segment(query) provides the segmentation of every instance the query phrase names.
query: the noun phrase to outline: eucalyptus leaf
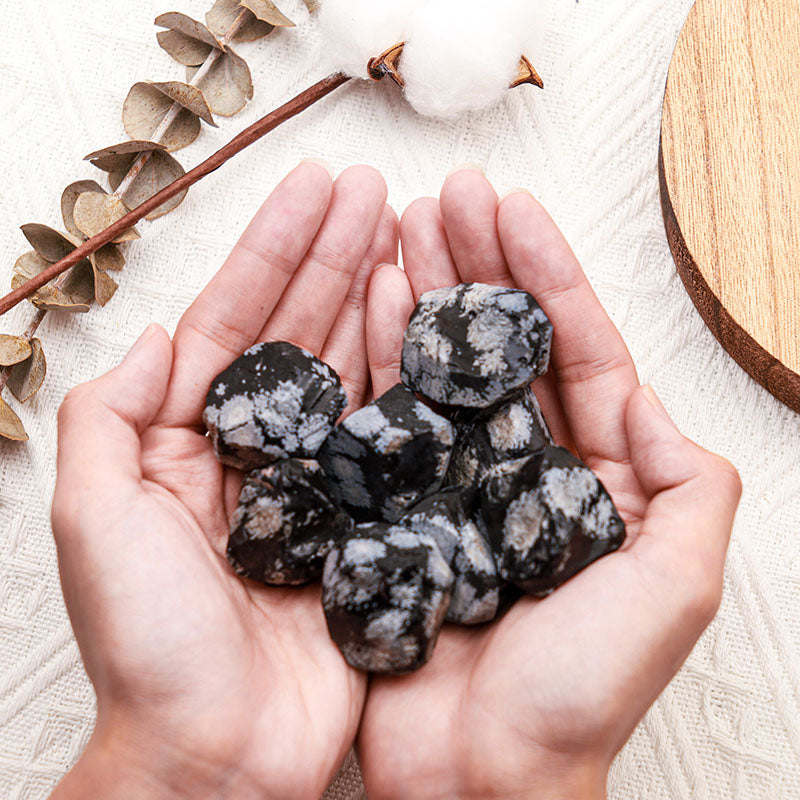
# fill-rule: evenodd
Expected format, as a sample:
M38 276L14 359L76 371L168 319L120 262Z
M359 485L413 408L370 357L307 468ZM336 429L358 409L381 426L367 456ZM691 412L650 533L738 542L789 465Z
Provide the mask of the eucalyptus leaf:
M40 223L31 223L21 226L21 230L28 241L37 253L50 263L55 263L71 253L81 242L70 234L63 233Z
M197 66L203 63L214 48L183 33L173 30L157 32L156 36L160 47L179 63L188 66Z
M213 33L220 37L225 36L232 26L244 11L244 16L233 39L238 42L246 42L258 40L266 36L274 30L274 26L260 20L250 11L242 7L238 0L217 0L206 15L206 23Z
M201 92L197 87L178 81L169 81L165 82L152 82L151 85L174 102L178 103L193 114L209 124L216 127L212 114Z
M130 207L136 207L181 176L186 172L176 159L167 152L155 151L151 155L140 172L131 183L121 198ZM188 189L169 200L147 216L150 220L155 219L175 209L185 199ZM115 191L127 174L127 169L122 169L109 175L109 180L112 187Z
M41 310L50 311L59 311L71 313L87 313L90 309L90 304L75 302L57 289L48 285L39 290L31 299L34 305Z
M30 340L31 354L25 361L17 364L10 371L7 386L19 402L25 403L38 392L44 381L46 374L46 361L41 342L37 337Z
M118 287L117 282L103 271L97 268L95 260L92 264L94 276L94 298L100 307L104 306L113 296Z
M125 142L98 150L84 157L84 160L90 161L92 165L106 172L115 172L123 169L128 170L140 153L149 151L166 150L165 145L147 140L130 140Z
M88 309L95 297L95 268L88 259L84 259L66 273L63 285L57 290L58 294L48 298L47 303L53 305L84 306ZM43 289L55 288L51 283ZM68 310L74 311L78 309L69 308Z
M122 270L125 264L125 259L120 249L114 243L109 243L90 255L89 258L92 264L103 271L118 271Z
M11 284L13 289L18 288L23 283L37 275L50 265L51 263L34 251L27 251L18 258L13 267L12 278Z
M103 192L89 191L79 195L74 205L73 213L75 224L87 238L93 237L123 217L129 211L120 198ZM135 228L129 228L114 239L114 244L141 238Z
M126 132L134 139L148 139L156 130L172 107L174 101L152 84L144 81L134 84L124 102L122 116ZM170 151L178 150L191 144L199 135L201 127L199 118L188 109L182 108L176 119L172 122L162 138L163 145Z
M205 44L213 48L224 50L224 46L205 25L180 12L167 12L156 17L155 24L159 27L171 29Z
M0 397L0 436L7 439L15 441L28 441L28 436L20 419L2 397Z
M74 207L78 197L81 193L88 192L98 192L103 193L106 191L98 184L92 180L81 180L73 183L66 187L63 192L61 198L61 211L64 224L67 229L72 235L84 239L84 234L76 225L74 219Z
M31 345L29 340L23 336L17 336L6 334L0 334L0 366L10 366L25 361L31 354Z
M241 110L253 96L253 85L250 71L245 61L231 49L220 56L208 72L197 85L201 89L213 113L226 117L233 116ZM188 67L187 72L188 79L191 80L197 72L198 68Z
M276 27L294 27L295 23L288 18L280 11L272 0L240 0L240 5L248 9L259 19Z

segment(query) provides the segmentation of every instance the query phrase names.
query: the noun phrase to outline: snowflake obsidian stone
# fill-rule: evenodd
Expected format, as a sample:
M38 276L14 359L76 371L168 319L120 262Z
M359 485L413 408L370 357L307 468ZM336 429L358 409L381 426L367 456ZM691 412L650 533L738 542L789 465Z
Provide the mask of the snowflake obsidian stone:
M352 521L333 499L321 468L316 461L288 459L248 473L245 477L237 508L233 515L227 553L230 562L239 574L264 583L278 585L300 585L320 579L325 558L337 540L352 529Z
M475 492L459 488L450 488L424 499L401 520L401 524L416 532L430 535L436 542L440 551L452 570L455 578L452 598L446 616L447 621L463 624L476 624L489 621L496 616L500 602L500 582L491 549L472 517L473 496Z
M453 575L432 538L397 525L370 523L358 526L336 544L325 562L322 599L330 634L349 664L359 669L383 673L400 673L418 669L431 655L451 597Z
M217 456L224 464L243 469L252 469L286 457L313 458L347 404L347 397L335 372L312 354L287 342L273 342L256 345L247 351L215 379L207 396L203 419L211 435Z
M440 404L476 408L486 408L527 385L547 370L553 329L551 324L533 297L524 291L481 284L464 284L456 287L436 290L423 294L411 318L403 342L401 376L406 385Z
M554 443L537 401L530 387L526 387L492 408L478 411L463 410L456 415L455 422L457 432L456 441L444 485L470 487L477 487L496 464L530 455Z
M433 412L408 389L398 384L376 400L347 417L329 436L317 456L330 482L335 497L357 521L383 520L394 522L427 494L434 492L440 487L448 464L454 440L454 430L450 422Z
M548 447L537 454L496 466L484 482L482 494L482 511L501 577L534 595L545 596L596 559L619 548L625 539L624 524L604 487L590 469L568 451L558 447Z

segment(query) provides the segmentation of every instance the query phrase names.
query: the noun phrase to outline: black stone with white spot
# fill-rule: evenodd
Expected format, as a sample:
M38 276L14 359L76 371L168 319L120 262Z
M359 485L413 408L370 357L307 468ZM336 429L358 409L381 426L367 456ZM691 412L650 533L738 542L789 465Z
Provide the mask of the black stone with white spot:
M449 460L454 440L454 429L449 421L433 412L408 389L398 384L376 400L347 417L328 437L318 454L318 458L329 480L335 497L357 521L396 521L426 495L436 491L441 485Z
M330 367L310 353L287 342L270 342L256 345L248 350L215 379L207 396L203 419L211 435L217 456L225 464L242 469L252 469L286 457L313 458L347 404L347 398L337 374Z
M467 625L488 622L496 616L501 600L500 583L491 548L472 516L473 492L459 488L450 488L428 497L416 506L401 520L401 524L416 532L430 535L436 542L440 551L456 577L453 593L446 617L447 621Z
M540 596L546 595L595 560L619 548L625 539L624 524L606 490L592 471L567 450L551 446L534 455L495 466L482 485L481 508L500 575L529 593Z
M526 387L492 408L478 411L462 410L454 418L457 432L456 441L444 485L470 487L478 486L493 467L499 463L530 455L553 443L552 436L543 417L537 400L530 387Z
M413 532L401 526L381 523L357 525L354 531L336 544L326 560L322 584L322 601L330 634L349 664L361 670L383 673L404 673L420 668L431 655L451 598L453 575L432 537Z
M404 336L401 373L403 382L412 389L441 404L461 407L486 408L529 384L548 369L553 327L531 294L521 290L478 284L463 284L457 287L434 290L423 295L413 313Z
M325 558L337 540L353 529L352 520L334 500L321 468L316 461L289 459L247 473L239 498L239 504L233 515L227 553L229 562L239 574L254 580L273 585L301 585L316 580L321 576Z

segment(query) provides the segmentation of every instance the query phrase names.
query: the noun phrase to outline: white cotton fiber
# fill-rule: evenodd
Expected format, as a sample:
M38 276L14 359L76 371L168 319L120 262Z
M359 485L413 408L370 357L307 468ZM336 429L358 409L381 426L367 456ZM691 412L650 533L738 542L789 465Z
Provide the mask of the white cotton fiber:
M486 108L499 100L515 77L521 54L536 58L530 46L542 37L555 0L386 0L321 0L320 27L325 40L326 51L336 68L356 77L367 78L367 62L394 45L406 42L398 69L405 83L407 100L419 113L452 119L466 112Z
M406 40L411 16L417 8L424 4L426 0L322 0L319 16L320 29L324 38L327 55L334 61L336 68L354 77L368 78L367 65L370 59L379 55L389 48Z
M427 0L414 16L408 30L400 70L405 81L407 99L418 112L426 115L445 118L457 117L468 111L481 110L497 102L516 76L520 58L525 52L525 44L535 37L532 33L543 29L549 12L548 0L443 0Z

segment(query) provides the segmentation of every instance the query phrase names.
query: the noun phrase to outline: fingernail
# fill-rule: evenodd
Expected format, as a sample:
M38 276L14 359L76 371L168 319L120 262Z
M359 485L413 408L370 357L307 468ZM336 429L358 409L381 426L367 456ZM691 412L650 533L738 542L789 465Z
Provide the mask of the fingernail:
M670 423L673 427L677 429L677 427L664 406L651 386L648 384L642 387L642 392L649 403L658 413L661 417Z
M154 323L150 323L147 327L134 343L125 357L126 360L131 357L135 357L138 352L144 349L146 344L152 337L155 333L158 326Z
M328 173L333 180L335 176L333 169L329 162L324 159L316 157L309 157L304 159L300 162L301 164L308 163L316 164L323 167Z
M498 202L501 202L505 199L511 195L516 194L524 194L533 197L532 193L527 189L523 187L515 187L508 190L501 195Z
M382 268L385 267L398 267L399 269L398 265L390 263L391 262L381 262L374 267L373 272L377 271Z
M477 172L481 174L481 175L485 175L485 171L480 165L470 162L464 162L453 169L449 172L447 176L448 178L458 172L467 170Z

